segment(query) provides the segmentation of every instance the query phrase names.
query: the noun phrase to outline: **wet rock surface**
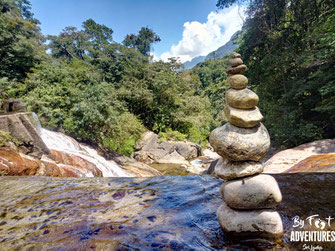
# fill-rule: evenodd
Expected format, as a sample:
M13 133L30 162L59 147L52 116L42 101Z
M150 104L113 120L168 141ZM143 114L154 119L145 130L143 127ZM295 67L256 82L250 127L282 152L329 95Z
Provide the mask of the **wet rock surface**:
M0 177L0 246L2 250L43 249L53 250L66 248L74 250L123 250L142 249L151 250L155 249L176 250L221 250L227 248L236 248L235 250L271 250L302 250L304 242L290 242L291 230L319 230L306 225L301 229L293 228L293 216L304 218L317 213L322 218L333 216L335 205L335 174L318 173L274 175L282 191L283 201L275 209L283 219L284 229L284 237L282 245L274 246L268 243L253 241L235 242L223 233L216 218L216 210L223 203L218 189L223 181L210 176L188 176L141 178L62 178L40 177ZM335 243L318 243L308 242L308 245L321 245L324 250L334 250ZM335 230L335 222L329 229Z

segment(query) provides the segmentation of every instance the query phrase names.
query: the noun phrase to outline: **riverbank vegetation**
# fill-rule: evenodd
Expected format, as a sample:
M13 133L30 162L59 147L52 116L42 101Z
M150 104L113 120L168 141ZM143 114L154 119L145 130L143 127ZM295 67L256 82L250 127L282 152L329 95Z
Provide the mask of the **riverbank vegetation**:
M98 23L91 19L84 21L81 28L67 27L57 36L43 36L40 31L39 21L34 18L28 0L0 0L0 88L8 97L24 99L29 110L36 112L44 126L50 129L64 132L81 141L97 145L105 149L128 155L133 151L136 142L145 128L160 134L164 138L189 139L204 146L211 130L225 122L223 111L225 90L227 89L226 78L227 57L203 62L190 70L182 70L182 66L177 59L171 58L169 62L154 62L149 54L152 44L160 41L160 36L148 27L141 28L137 34L128 34L122 44L114 42L112 28ZM271 1L257 0L248 2L248 17L243 28L239 51L249 68L246 74L252 87L260 97L260 107L266 119L265 123L276 145L287 147L318 139L334 137L335 111L335 5L332 1L283 1ZM218 0L218 7L227 7L238 1Z

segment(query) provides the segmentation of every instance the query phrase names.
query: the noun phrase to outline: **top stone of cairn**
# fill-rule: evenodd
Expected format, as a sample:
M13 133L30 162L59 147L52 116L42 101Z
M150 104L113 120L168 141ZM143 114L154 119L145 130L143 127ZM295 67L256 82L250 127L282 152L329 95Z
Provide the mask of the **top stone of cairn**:
M241 55L235 52L234 52L230 55L232 55L232 59L229 60L230 64L230 66L227 70L226 72L231 75L243 73L247 68L245 64L244 66L242 59L241 60Z
M234 52L231 54L232 58L241 58L241 54Z

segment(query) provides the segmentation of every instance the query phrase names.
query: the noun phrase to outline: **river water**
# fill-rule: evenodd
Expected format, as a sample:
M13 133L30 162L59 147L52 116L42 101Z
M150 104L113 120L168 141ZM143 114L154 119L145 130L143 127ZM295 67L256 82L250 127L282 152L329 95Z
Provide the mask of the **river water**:
M150 178L61 178L39 177L0 177L0 250L65 250L228 250L274 250L302 250L302 242L290 242L290 235L294 216L306 217L317 213L323 217L334 216L335 200L335 174L311 174L297 174L275 175L283 192L283 202L276 208L283 218L285 233L283 245L275 245L257 242L233 243L222 232L217 221L215 213L220 204L219 188L222 181L210 176L166 176ZM335 250L332 243L321 243L325 250Z

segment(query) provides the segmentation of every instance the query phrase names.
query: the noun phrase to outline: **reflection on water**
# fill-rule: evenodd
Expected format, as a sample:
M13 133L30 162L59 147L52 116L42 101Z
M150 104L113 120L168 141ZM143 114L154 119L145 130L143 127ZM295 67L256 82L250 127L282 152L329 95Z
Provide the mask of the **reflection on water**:
M268 250L276 246L264 243L233 243L222 233L216 218L216 211L222 201L219 195L220 180L210 176L186 176L143 178L62 178L38 177L0 177L0 250L43 249L54 250L58 249L85 250L159 250L224 250L229 247L234 248L229 250ZM281 247L286 247L292 250L301 250L302 243L290 243L289 238L292 227L292 217L298 215L302 217L317 214L323 217L334 216L335 196L330 196L335 194L335 174L288 174L284 175L275 175L283 193L283 202L276 208L283 218L285 233L284 243ZM323 244L325 250L334 250L331 243Z

